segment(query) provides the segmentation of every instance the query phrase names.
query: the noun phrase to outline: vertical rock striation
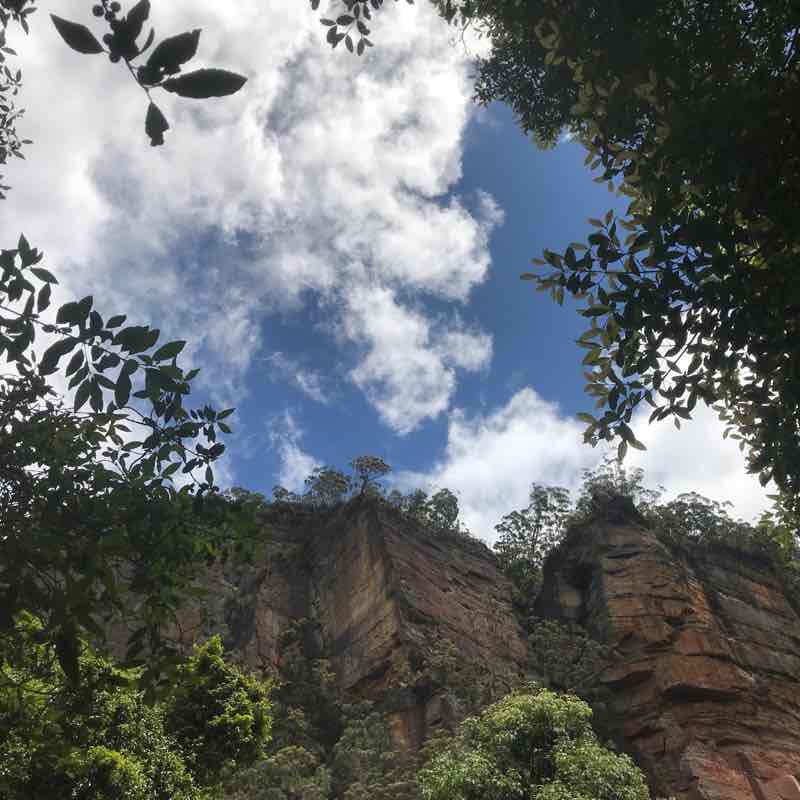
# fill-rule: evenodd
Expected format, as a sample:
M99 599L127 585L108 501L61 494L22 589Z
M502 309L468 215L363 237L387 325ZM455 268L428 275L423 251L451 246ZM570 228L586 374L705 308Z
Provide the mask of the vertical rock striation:
M612 657L597 682L610 690L612 710L618 720L624 746L647 773L657 793L687 800L769 800L791 791L800 770L800 620L768 565L728 549L692 547L679 551L667 547L646 528L630 503L620 500L610 506L604 516L570 532L565 545L547 561L544 588L536 609L539 616L578 622L612 648Z

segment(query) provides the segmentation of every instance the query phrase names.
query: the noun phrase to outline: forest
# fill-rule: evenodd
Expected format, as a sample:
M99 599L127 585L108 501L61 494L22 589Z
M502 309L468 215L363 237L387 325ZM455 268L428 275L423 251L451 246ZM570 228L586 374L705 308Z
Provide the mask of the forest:
M605 729L604 699L591 681L607 653L587 631L536 617L545 564L613 498L627 497L643 526L674 550L726 548L769 564L793 608L800 609L800 290L794 274L800 250L800 8L788 0L662 0L648 4L591 0L432 0L436 24L492 43L475 61L474 101L508 105L520 130L546 151L568 137L585 148L587 169L629 206L594 219L586 242L543 252L519 278L583 318L574 362L582 367L591 412L579 412L584 444L611 453L595 468L584 470L578 491L530 480L527 506L508 510L489 531L470 531L460 516L458 492L441 486L406 490L381 455L356 455L347 467L314 465L301 488L274 486L271 496L225 483L219 472L237 421L237 409L191 404L203 363L186 367L191 341L162 339L160 329L96 307L93 294L54 304L61 274L21 230L0 256L0 800L71 797L82 800L418 798L426 800L643 800L652 797L644 774ZM254 673L237 659L221 632L182 652L164 635L179 609L208 601L201 577L217 563L252 563L264 553L264 520L271 514L327 516L364 503L388 508L410 527L447 546L485 553L512 583L514 612L531 646L538 681L515 678L500 687L465 667L451 641L437 641L423 667L459 711L457 725L428 740L418 753L397 747L383 710L370 702L345 702L314 619L298 618L281 637L279 662ZM148 22L159 1L76 3L74 20L49 13L45 0L0 0L0 170L15 158L36 160L35 143L23 137L26 116L56 110L23 108L25 63L13 41L50 25L78 63L106 57L107 80L136 83L145 137L153 148L169 148L183 115L169 121L158 104L162 90L186 103L225 102L254 82L231 68L190 68L202 40L199 28L158 40ZM727 505L690 492L668 499L625 459L646 447L634 434L634 414L645 406L657 426L689 420L699 403L713 409L770 495L772 506L755 521L736 519ZM380 49L385 0L312 0L305 12L322 27L329 58L365 58ZM15 183L0 174L1 203L14 206ZM131 633L123 648L113 649L110 634L121 621Z

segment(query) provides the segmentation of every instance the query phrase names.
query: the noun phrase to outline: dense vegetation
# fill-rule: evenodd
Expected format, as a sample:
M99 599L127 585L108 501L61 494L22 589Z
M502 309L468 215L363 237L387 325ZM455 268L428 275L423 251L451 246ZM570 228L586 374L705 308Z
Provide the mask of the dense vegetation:
M247 558L258 532L257 511L268 501L240 490L219 494L211 465L222 455L232 409L186 408L196 371L178 365L185 341L159 342L159 331L99 312L90 295L49 312L54 275L24 236L0 255L0 351L10 371L0 376L0 799L61 797L90 800L326 799L593 798L638 800L649 795L631 760L602 745L590 727L591 677L606 653L586 632L531 617L547 555L560 545L570 525L585 520L615 494L629 496L660 538L674 546L733 546L771 561L800 607L798 496L800 492L800 301L793 271L798 254L798 136L794 110L799 106L798 5L779 0L637 4L506 0L437 1L447 20L484 28L496 46L478 70L477 99L510 103L523 129L547 146L567 129L585 145L598 178L632 198L625 218L604 214L586 244L544 254L545 274L524 274L561 303L566 292L585 300L587 388L604 415L585 415L587 442L620 437L619 458L636 442L628 423L641 400L655 407L651 419L688 418L699 399L715 405L748 450L751 468L782 488L774 510L752 525L731 519L723 506L694 494L667 503L614 460L589 473L574 504L564 488L532 485L528 505L498 521L495 554L511 579L547 688L521 687L499 700L497 686L460 660L448 640L434 641L426 667L465 719L457 732L417 755L395 751L385 715L369 704L343 705L312 621L300 620L285 633L277 673L253 676L234 664L214 637L187 656L174 652L162 633L181 603L202 601L201 569L231 556ZM100 0L92 10L109 25L102 45L80 21L51 18L71 49L118 62L146 93L145 134L158 146L170 126L150 96L157 88L195 99L222 96L241 89L244 78L218 69L181 73L198 48L199 30L165 38L137 63L154 42L152 31L141 41L150 0L136 2L124 13L119 3ZM316 470L299 495L277 487L270 504L324 510L369 497L390 504L423 532L463 544L476 543L460 521L457 496L448 489L403 493L382 488L390 467L377 457L355 458L350 475L329 467ZM27 31L31 0L0 0L0 166L24 153L15 101L22 82L5 35L11 22ZM345 13L330 21L328 40L361 55L371 44L366 23L383 0L344 0ZM132 631L124 659L113 661L104 645L109 629L123 621ZM59 370L75 397L67 408L47 380ZM38 334L48 345L39 358L32 353Z

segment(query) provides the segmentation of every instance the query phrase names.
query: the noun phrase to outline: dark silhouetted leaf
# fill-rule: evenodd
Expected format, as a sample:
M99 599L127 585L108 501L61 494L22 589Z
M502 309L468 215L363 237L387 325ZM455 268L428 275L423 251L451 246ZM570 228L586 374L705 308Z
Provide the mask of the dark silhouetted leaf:
M120 371L115 388L115 402L118 408L122 408L127 404L132 387L129 375L125 369Z
M154 361L161 361L171 359L177 356L183 349L186 343L185 341L174 341L164 345L155 352L152 357Z
M42 268L32 267L31 271L36 277L45 282L57 284L58 282L56 278L46 269Z
M230 95L242 88L247 78L238 74L218 69L200 69L166 81L162 85L164 89L184 97L200 99Z
M79 349L72 357L69 362L64 375L68 376L75 372L83 365L84 359L84 353L82 349Z
M151 146L164 145L164 132L169 129L169 124L161 111L156 104L151 101L149 104L145 124L145 131L150 140Z
M134 40L140 35L145 21L148 19L150 10L150 0L139 0L131 9L128 13L125 19L126 34Z
M89 380L85 380L77 389L74 401L74 410L77 411L85 404L89 397L91 390L91 383Z
M37 302L37 311L41 312L50 306L51 288L50 283L43 286L38 295Z
M164 39L157 45L149 57L147 63L148 68L155 70L163 70L165 74L170 75L180 72L180 66L193 58L197 51L201 29L194 30Z
M54 342L44 353L39 366L39 373L44 376L51 374L56 371L58 364L60 358L72 350L79 341L71 337Z
M96 54L104 51L102 46L97 40L90 30L86 26L75 23L51 14L51 18L57 30L66 43L73 49L81 53L88 54Z

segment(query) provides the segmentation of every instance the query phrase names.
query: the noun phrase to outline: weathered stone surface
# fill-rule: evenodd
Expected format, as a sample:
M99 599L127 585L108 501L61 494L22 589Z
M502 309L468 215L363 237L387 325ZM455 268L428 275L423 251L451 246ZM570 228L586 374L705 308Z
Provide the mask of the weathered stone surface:
M343 697L348 701L370 699L387 712L394 739L400 747L417 748L435 727L458 718L459 710L429 667L436 643L447 642L463 670L469 669L501 693L524 673L528 644L512 610L510 582L498 571L491 552L479 543L437 538L418 530L393 509L373 503L355 501L332 513L316 513L297 507L264 516L264 547L252 565L230 562L212 567L204 578L208 598L199 606L183 608L169 637L184 649L216 632L222 634L226 644L250 667L272 669L281 659L280 636L294 619L307 618L318 623L320 649L330 660ZM117 653L124 652L125 630L112 631Z
M787 600L777 579L767 566L724 549L709 551L697 547L674 553L646 529L631 507L571 532L567 546L547 563L545 585L537 610L538 615L577 621L612 647L612 657L598 681L612 691L612 708L619 722L624 745L650 777L656 793L685 800L763 800L776 791L786 791L788 776L800 774L800 619Z
M498 570L490 553L477 546L471 548L457 540L441 540L414 529L396 513L367 504L354 514L350 508L330 521L315 539L312 600L341 689L347 696L380 700L386 693L391 693L390 719L396 742L416 748L434 727L451 719L456 712L448 699L442 696L426 669L433 641L449 641L461 661L490 673L487 677L501 682L523 675L528 649L511 607L511 586Z

